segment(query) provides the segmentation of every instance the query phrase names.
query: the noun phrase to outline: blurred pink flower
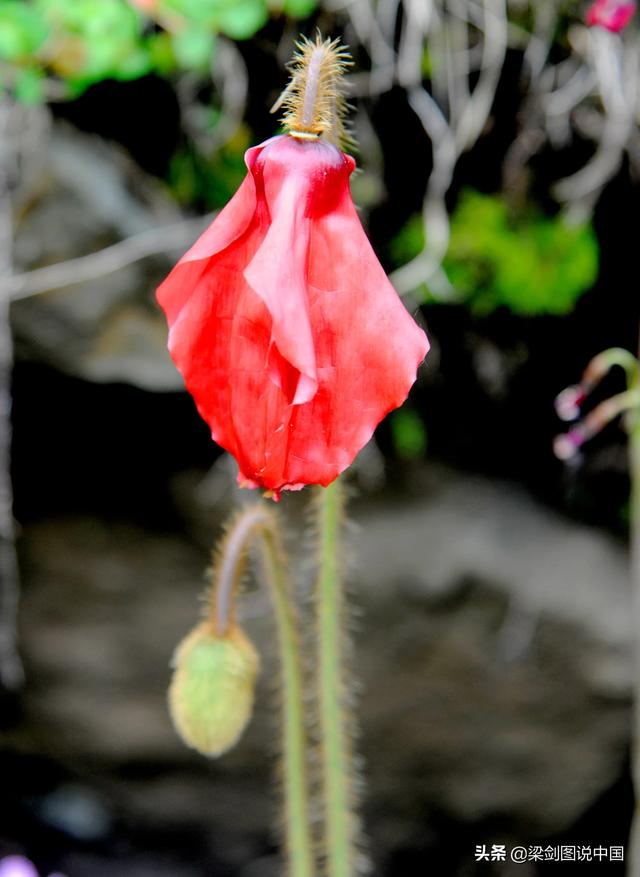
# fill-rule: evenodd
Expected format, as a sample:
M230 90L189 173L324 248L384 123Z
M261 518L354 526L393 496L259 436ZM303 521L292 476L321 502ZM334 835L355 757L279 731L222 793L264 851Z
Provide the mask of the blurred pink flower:
M636 8L636 0L595 0L587 11L585 20L588 26L599 26L616 33L624 29L632 18Z
M20 856L9 856L0 860L0 877L38 877L38 874L33 864L27 858ZM64 877L64 875L58 874L51 874L50 877Z
M130 4L136 7L144 12L153 12L157 8L159 0L129 0Z
M22 856L10 856L0 860L0 877L38 877L37 871L31 862Z

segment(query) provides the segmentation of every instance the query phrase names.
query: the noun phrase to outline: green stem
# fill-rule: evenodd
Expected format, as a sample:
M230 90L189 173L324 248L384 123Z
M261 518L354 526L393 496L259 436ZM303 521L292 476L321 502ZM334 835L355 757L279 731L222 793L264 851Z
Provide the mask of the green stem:
M629 454L631 489L630 518L631 552L631 577L634 625L635 671L636 689L634 693L634 712L632 730L632 770L636 802L630 837L629 873L630 877L640 877L640 689L637 684L640 679L640 643L638 639L640 632L640 415L637 409L632 415L629 438ZM637 367L635 375L629 382L629 389L637 391L639 383Z
M281 561L282 553L277 532L271 529L264 529L262 536L262 550L265 572L270 585L279 636L279 653L282 678L283 716L283 774L285 821L285 843L290 877L312 877L314 870L310 820L309 815L309 792L306 762L306 737L304 727L303 686L298 641L284 568Z
M639 367L638 360L634 354L625 348L610 348L599 355L606 364L608 370L617 365L624 369L627 379L628 388L631 389L638 384L638 371ZM598 360L598 356L594 359Z
M355 841L355 821L353 811L351 750L344 699L345 685L342 655L343 639L342 623L344 611L339 572L339 531L343 518L343 494L341 484L337 481L325 489L320 489L318 515L320 542L320 569L317 583L319 719L321 739L327 877L348 877L352 874L356 858Z
M284 837L288 874L292 877L314 877L314 861L309 810L309 789L306 759L307 742L305 728L301 658L295 614L287 573L287 561L282 547L276 513L259 503L244 509L234 520L218 550L214 574L214 593L211 605L212 617L219 635L225 635L235 610L235 598L249 548L257 541L262 562L261 569L269 589L276 621L280 664L283 720L282 741L282 774L284 798Z

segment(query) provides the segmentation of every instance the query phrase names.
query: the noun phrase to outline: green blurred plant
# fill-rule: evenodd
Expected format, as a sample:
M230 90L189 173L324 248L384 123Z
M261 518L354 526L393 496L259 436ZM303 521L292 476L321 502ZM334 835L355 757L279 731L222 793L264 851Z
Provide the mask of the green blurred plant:
M38 102L50 95L47 88L52 80L64 87L60 97L75 97L95 82L110 78L126 80L154 72L164 76L180 70L207 70L215 48L215 38L219 33L235 40L248 39L265 25L270 15L284 14L294 18L305 18L315 9L316 0L72 0L1 0L0 5L0 87L24 102Z
M179 203L189 206L200 205L206 210L223 207L231 198L239 187L246 173L244 154L250 143L250 130L244 125L240 125L234 136L210 155L205 155L188 142L174 153L169 167L168 185Z
M419 414L413 409L406 406L392 413L390 419L391 435L396 454L403 460L413 460L423 458L427 450L428 438L425 426Z
M591 287L596 278L598 266L598 244L591 224L569 225L562 216L549 218L532 211L516 218L512 217L506 201L500 195L486 195L473 191L465 191L462 195L451 219L451 234L449 248L444 261L444 268L460 299L480 314L486 314L503 305L518 315L564 314L571 311L580 295ZM412 218L392 242L392 257L399 263L404 263L419 253L425 244L422 218L417 216ZM422 291L426 300L432 297L425 285Z

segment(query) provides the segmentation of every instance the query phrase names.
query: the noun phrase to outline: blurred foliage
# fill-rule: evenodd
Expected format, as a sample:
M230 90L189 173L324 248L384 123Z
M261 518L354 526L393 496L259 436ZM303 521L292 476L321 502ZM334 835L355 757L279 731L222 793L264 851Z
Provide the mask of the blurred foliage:
M425 455L427 448L427 435L425 425L417 412L406 406L390 414L391 435L395 452L399 458L406 460L418 459Z
M316 6L316 0L30 0L0 0L0 86L11 91L20 101L37 102L47 97L47 86L52 79L65 86L65 94L56 96L75 97L92 84L106 78L133 79L151 72L167 75L179 70L207 70L214 52L216 34L222 34L236 40L248 39L264 26L270 15L285 15L295 18L306 18Z
M193 144L188 143L174 153L170 166L168 182L173 194L180 203L191 207L198 205L207 210L221 207L229 201L240 185L247 171L243 155L250 144L250 131L242 124L231 139L208 155L194 148Z
M565 314L571 311L580 295L592 286L597 276L599 252L595 234L590 224L570 225L560 216L549 218L529 210L513 218L505 200L498 195L486 195L467 190L462 195L451 219L451 238L444 264L448 277L462 300L478 313L485 314L505 305L514 313L525 316L544 314ZM418 254L425 244L422 218L417 216L412 218L392 243L392 257L399 263L404 263ZM430 298L429 290L424 290L426 299Z

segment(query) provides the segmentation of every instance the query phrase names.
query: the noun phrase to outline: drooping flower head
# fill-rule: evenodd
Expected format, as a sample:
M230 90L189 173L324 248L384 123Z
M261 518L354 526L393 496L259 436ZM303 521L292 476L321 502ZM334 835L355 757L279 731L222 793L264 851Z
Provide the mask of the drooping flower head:
M595 0L587 11L585 19L588 26L600 26L612 32L619 32L627 26L633 16L636 9L636 0Z
M304 40L294 64L292 80L278 104L284 105L287 132L246 151L248 173L238 192L160 286L157 297L169 320L169 350L215 440L238 460L241 485L267 488L277 498L281 489L297 489L307 484L327 485L345 469L368 440L381 419L404 401L429 346L425 335L414 323L389 282L366 237L350 196L349 179L356 163L335 144L342 134L343 100L339 83L347 58L336 42Z

